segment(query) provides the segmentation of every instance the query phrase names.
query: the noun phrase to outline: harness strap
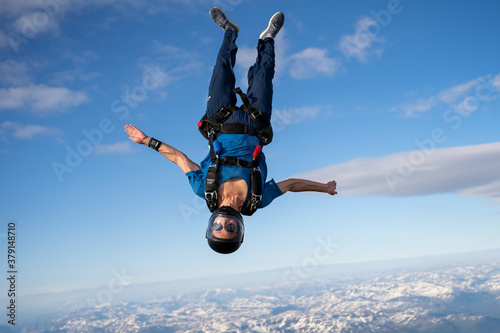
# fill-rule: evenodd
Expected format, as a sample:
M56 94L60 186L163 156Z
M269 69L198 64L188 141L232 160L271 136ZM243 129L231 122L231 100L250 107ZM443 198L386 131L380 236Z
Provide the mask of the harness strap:
M258 136L259 132L259 130L253 127L240 123L229 123L225 124L218 124L214 126L213 127L214 132L224 133L231 134L248 134L256 136Z
M262 201L262 178L261 173L259 168L252 168L250 176L250 190L251 194L250 201L244 209L244 215L251 215L257 210L260 205Z
M234 104L230 104L226 107L223 107L216 112L211 118L207 119L208 122L212 125L222 124L225 121L230 117L234 110L238 109L237 108Z
M270 127L270 125L266 119L265 118L261 111L252 106L252 105L249 100L248 95L244 93L243 92L240 87L236 88L232 90L239 95L243 103L241 109L249 114L250 118L255 122L259 129Z
M249 168L254 168L259 166L260 162L260 158L255 159L249 162L250 161L243 160L233 156L225 156L224 158L220 159L220 164L223 165L235 166Z
M205 114L198 124L199 130L204 137L210 141L213 141L219 133L242 134L249 134L258 137L261 145L267 145L272 141L273 133L271 125L261 111L252 106L247 95L238 87L232 90L238 94L243 102L242 106L238 108L233 103L221 108L209 118ZM245 111L256 125L257 129L248 125L237 123L232 123L224 124L234 111L239 109ZM209 139L213 134L213 140Z
M210 166L208 169L206 179L205 192L204 192L207 205L210 211L212 212L217 209L218 199L218 190L219 186L218 181L219 177L218 176L219 173L218 166Z
M219 131L220 127L231 115L237 108L234 104L230 104L226 107L222 107L213 115L209 118L207 118L206 114L204 115L198 124L199 130L206 139L209 139L210 134L215 131L215 133Z

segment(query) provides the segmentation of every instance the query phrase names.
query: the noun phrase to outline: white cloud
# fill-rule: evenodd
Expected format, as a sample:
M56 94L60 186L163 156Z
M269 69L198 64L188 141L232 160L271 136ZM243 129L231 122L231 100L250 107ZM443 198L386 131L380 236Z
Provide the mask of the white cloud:
M273 121L273 127L278 127L282 125L288 125L302 122L308 120L315 119L319 113L322 107L316 106L304 106L297 108L286 108L282 110L280 109L273 110L272 123Z
M155 40L153 43L152 49L155 54L155 57L145 57L140 60L140 65L143 69L143 74L146 75L150 74L156 77L162 77L161 86L163 86L177 80L197 75L204 66L204 65L197 50L191 50L168 44L162 44ZM157 74L151 74L152 70Z
M56 1L44 1L32 0L18 1L0 0L0 27L3 31L0 31L0 47L12 47L17 54L20 48L30 40L48 32L55 34L59 34L59 21L63 16L64 11L68 8L68 5L61 5Z
M456 102L459 97L463 96L471 91L475 87L480 83L480 78L473 80L466 83L454 86L454 87L447 89L438 94L437 98L443 102L449 104Z
M313 78L317 76L332 76L336 71L339 66L339 62L336 60L328 57L327 50L315 48L308 48L290 57L290 74L292 78L299 79Z
M68 69L60 72L56 72L52 74L52 78L48 82L52 85L59 85L63 86L67 85L76 81L81 81L86 82L91 80L101 75L101 74L97 72L93 72L89 71L86 67L89 63L98 59L99 58L97 54L91 51L83 51L76 55L72 50L68 50L64 51L62 55L62 59L70 59L73 63L75 67L74 69Z
M236 62L236 66L238 66L246 75L246 73L251 66L255 63L257 55L257 50L256 48L243 46L238 48Z
M338 183L339 194L350 196L362 196L366 195L385 196L408 196L425 195L441 193L455 193L471 196L500 199L500 142L479 145L437 149L434 142L429 140L420 142L421 147L417 150L389 155L376 158L361 158L304 173L293 177L310 179L325 182L335 179Z
M68 59L70 60L74 63L77 68L80 68L86 65L99 59L99 55L96 53L92 51L86 50L80 51L77 53L70 49L65 49L61 54L61 58L64 59Z
M500 74L497 74L493 80L492 79L492 84L495 88L497 92L500 92Z
M397 108L393 108L393 112L395 110L400 110L402 111L404 116L409 117L415 117L419 115L423 112L430 110L431 108L437 104L435 99L436 98L432 97L427 99L422 99L416 102L401 106Z
M366 62L368 58L375 55L377 56L381 56L382 52L380 45L386 41L381 37L377 36L377 34L372 31L373 26L380 30L379 24L374 19L367 17L362 17L355 25L355 34L342 36L339 43L339 47L343 54L347 62L351 62L351 58L356 58L361 62Z
M275 39L275 58L276 56L275 63L276 61L275 71L278 76L287 70L289 60L287 55L290 47L290 41L287 37L287 32L286 28L282 28L278 34Z
M471 197L494 198L496 203L500 205L500 180L496 181L488 184L472 187L465 190L459 192L459 194L464 195Z
M22 61L17 61L9 59L0 63L0 86L5 86L5 88L0 88L0 110L18 110L41 114L51 112L60 112L79 105L87 101L89 97L83 92L73 91L65 87L56 87L43 84L33 84L31 72L33 64ZM49 81L52 85L56 82L60 83L77 79L83 80L90 79L98 74L95 73L85 73L80 70L70 70L54 74L54 79Z
M494 77L491 75L486 75L452 87L444 90L437 94L426 99L421 99L415 102L411 102L394 108L391 110L402 112L404 116L415 117L437 105L442 104L446 107L453 109L464 115L469 114L477 110L480 104L490 101L498 97L498 92L500 92L500 73Z
M133 149L130 143L131 142L118 142L113 144L107 145L96 145L95 150L96 154L103 154L122 153L128 153L132 151L133 151Z
M97 77L101 76L101 74L97 72L88 72L77 69L73 69L71 70L67 70L59 72L53 74L53 78L49 82L50 84L59 85L63 85L77 81L81 81L86 82L91 80Z
M54 127L48 127L37 125L26 125L19 122L5 121L0 126L0 133L5 136L11 133L13 137L23 139L31 139L35 137L42 136L54 137L58 138L64 135L63 132Z
M31 12L27 12L17 19L12 23L12 27L15 32L19 34L23 37L29 39L38 37L39 34L49 32L58 33L59 29L58 22L54 19L53 19L43 11L35 11Z
M70 59L75 63L75 68L53 73L51 79L47 81L51 85L56 85L65 86L69 82L73 82L77 80L84 81L88 81L100 75L99 73L87 71L84 67L90 61L96 59L97 55L95 53L86 51L82 52L81 55L74 55L71 51L67 50L62 56L63 59ZM11 87L25 87L33 85L34 71L41 64L34 62L18 61L10 59L0 62L0 85Z
M24 109L31 112L37 113L41 113L49 111L62 111L79 105L87 101L88 97L85 93L72 91L66 88L50 87L42 84L40 85L34 85L32 84L25 87L12 87L5 89L0 89L0 109Z

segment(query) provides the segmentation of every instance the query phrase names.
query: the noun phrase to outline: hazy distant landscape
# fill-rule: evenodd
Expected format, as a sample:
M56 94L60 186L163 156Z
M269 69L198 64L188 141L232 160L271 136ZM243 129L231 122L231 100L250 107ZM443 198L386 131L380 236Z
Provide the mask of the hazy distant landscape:
M500 262L497 250L471 256L463 255L443 258L434 257L366 264L344 265L332 265L320 267L307 279L283 279L288 275L286 270L256 273L239 279L229 277L218 285L215 281L205 282L205 286L190 280L191 290L184 289L186 285L179 282L126 287L112 302L89 305L75 292L72 300L67 300L49 315L33 318L23 326L22 332L244 332L461 332L500 332Z

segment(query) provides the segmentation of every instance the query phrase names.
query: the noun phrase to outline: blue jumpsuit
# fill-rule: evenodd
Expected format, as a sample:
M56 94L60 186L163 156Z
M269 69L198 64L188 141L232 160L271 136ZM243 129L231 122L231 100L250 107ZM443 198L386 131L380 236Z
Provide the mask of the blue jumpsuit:
M233 69L235 65L237 49L235 42L238 33L232 30L226 30L213 72L209 88L209 94L206 114L209 119L214 114L222 107L227 107L230 103L238 104L234 90L236 81ZM274 76L275 60L274 39L267 38L263 40L259 39L257 48L258 52L256 63L248 70L248 89L247 94L252 105L261 111L269 122L271 120L273 87L272 80ZM235 156L241 159L251 161L253 152L259 141L257 137L246 134L220 134L217 139L222 147L221 157L228 156ZM263 195L260 208L265 207L278 196L283 194L273 179L266 182L267 170L265 155L261 152L261 161L259 166L261 170ZM207 170L210 163L210 153L205 158L200 164L201 170L190 172L186 174L195 193L204 199L205 182ZM250 189L250 169L241 167L223 165L220 169L219 185L231 178L240 178L245 180ZM241 110L235 110L231 116L227 119L226 123L236 122L241 123L257 128L247 113Z

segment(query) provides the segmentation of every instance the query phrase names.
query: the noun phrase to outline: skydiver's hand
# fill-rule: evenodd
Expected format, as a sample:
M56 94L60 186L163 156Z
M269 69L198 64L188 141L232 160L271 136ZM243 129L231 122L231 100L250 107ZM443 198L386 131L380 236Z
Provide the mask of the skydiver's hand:
M334 195L338 193L336 190L336 188L337 184L335 180L327 183L327 193L331 195Z
M141 131L134 126L130 124L131 125L125 125L125 130L128 135L129 133L129 139L130 139L134 142L139 144L143 144L147 145L149 142L149 137L147 136Z

